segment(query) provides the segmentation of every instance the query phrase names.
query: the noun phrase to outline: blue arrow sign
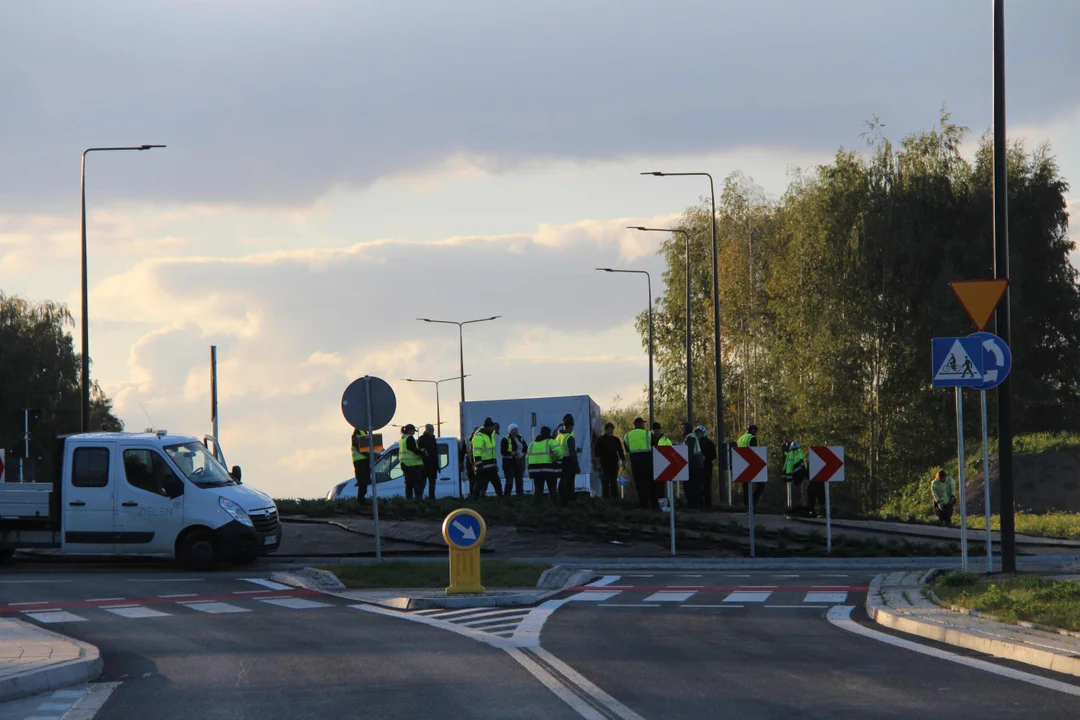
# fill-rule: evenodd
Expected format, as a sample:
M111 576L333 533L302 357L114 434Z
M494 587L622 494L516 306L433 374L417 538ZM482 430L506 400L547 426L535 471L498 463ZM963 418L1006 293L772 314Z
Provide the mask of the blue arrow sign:
M933 387L980 387L984 382L984 351L979 338L970 338L953 337L949 338L933 338L932 343L932 369Z
M1004 381L1011 371L1012 359L1011 351L1003 340L999 337L990 333L981 332L972 334L969 338L978 339L982 345L984 353L984 362L983 383L975 387L979 390L988 390L998 386Z
M453 544L465 550L474 545L479 541L481 534L481 528L479 520L475 517L469 514L462 513L452 518L446 532Z

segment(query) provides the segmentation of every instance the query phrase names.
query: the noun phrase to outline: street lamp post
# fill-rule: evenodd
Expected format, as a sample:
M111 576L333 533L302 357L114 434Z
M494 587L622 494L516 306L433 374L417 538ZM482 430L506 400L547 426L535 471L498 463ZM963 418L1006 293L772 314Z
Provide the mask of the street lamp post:
M644 175L650 175L659 177L672 176L704 176L709 178L710 188L713 249L712 253L713 275L714 348L715 364L716 399L716 422L717 442L722 443L724 439L723 389L722 385L720 313L719 300L719 266L714 183L711 174L702 172L673 173L654 171L640 173Z
M139 146L121 147L95 147L86 149L82 154L81 189L81 311L82 317L81 340L81 432L88 432L90 423L89 353L88 328L88 290L86 212L86 155L91 152L116 151L140 151L156 148L165 148L165 145L144 144Z
M612 273L641 274L645 275L647 279L648 299L648 345L649 367L648 393L649 397L649 433L653 433L654 415L654 384L653 361L654 352L653 345L653 318L651 284L651 276L647 271L639 270L625 270L609 268L596 268L596 270Z
M650 232L664 232L683 235L685 246L685 283L686 287L685 298L686 325L685 330L686 374L686 420L689 423L693 424L692 389L691 316L690 262L690 254L689 231L673 228L651 228L640 226L630 226L626 229Z
M441 427L442 423L441 418L441 405L439 397L439 384L452 380L459 379L463 379L456 376L454 377L438 380L415 379L409 378L404 378L405 382L418 383L422 383L433 384L435 387L436 395L437 425L438 431L441 435Z
M465 388L464 379L466 376L464 372L463 359L463 326L469 324L491 321L496 320L502 316L493 316L487 318L477 319L459 322L459 321L436 320L427 318L417 318L417 320L429 323L457 325L459 329L459 366L460 388L460 398L461 402L465 402Z

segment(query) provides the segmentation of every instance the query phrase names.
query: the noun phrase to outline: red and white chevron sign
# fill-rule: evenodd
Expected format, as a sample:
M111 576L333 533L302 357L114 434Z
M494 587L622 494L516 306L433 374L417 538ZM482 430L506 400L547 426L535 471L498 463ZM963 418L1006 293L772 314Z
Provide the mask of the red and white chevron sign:
M845 478L844 448L837 446L814 446L810 448L809 462L810 482L842 482Z

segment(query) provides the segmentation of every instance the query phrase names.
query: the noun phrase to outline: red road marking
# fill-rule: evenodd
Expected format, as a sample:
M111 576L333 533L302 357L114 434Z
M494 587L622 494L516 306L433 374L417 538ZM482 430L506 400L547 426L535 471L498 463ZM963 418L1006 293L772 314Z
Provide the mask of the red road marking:
M868 592L868 586L831 586L827 588L808 586L778 586L774 587L732 586L715 586L691 588L690 586L591 586L586 585L567 588L567 590L586 591L595 591L599 592L609 590L632 591L647 591L651 592L672 590L685 592L692 590L699 592L734 592L738 591L751 592L806 592L825 591Z
M25 611L34 612L65 609L90 608L120 606L175 604L183 604L213 601L220 601L244 599L256 599L251 595L237 595L233 593L224 593L209 595L195 595L191 596L166 598L156 597L140 599L111 600L51 602L46 605L37 605L31 606L16 604L0 605L0 612L18 612ZM291 590L271 591L268 597L302 596L322 594L317 591L308 589L289 589Z

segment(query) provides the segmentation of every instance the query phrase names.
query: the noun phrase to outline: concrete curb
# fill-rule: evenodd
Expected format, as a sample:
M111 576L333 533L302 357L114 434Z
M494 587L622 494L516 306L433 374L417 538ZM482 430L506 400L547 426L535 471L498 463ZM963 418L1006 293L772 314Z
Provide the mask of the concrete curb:
M98 648L93 645L62 635L14 618L7 618L9 622L16 623L34 634L46 635L74 645L79 649L79 657L44 667L10 674L0 678L0 702L4 702L21 699L42 693L91 682L102 675L103 665Z
M871 620L885 627L927 639L1066 674L1080 676L1080 656L1051 651L1023 641L1016 642L973 632L949 623L949 615L964 616L944 607L937 608L940 621L920 620L887 605L882 585L884 575L878 575L871 581L866 600L866 611ZM902 592L914 594L919 599L929 603L924 594L925 584L934 571L924 574L917 586L908 587ZM999 626L1005 631L1015 627L984 618L980 620L992 627ZM1038 637L1033 635L1032 640L1037 641Z
M315 568L307 567L289 571L278 571L271 573L269 580L283 584L323 592L331 592L342 591L347 589L334 574L328 571Z

